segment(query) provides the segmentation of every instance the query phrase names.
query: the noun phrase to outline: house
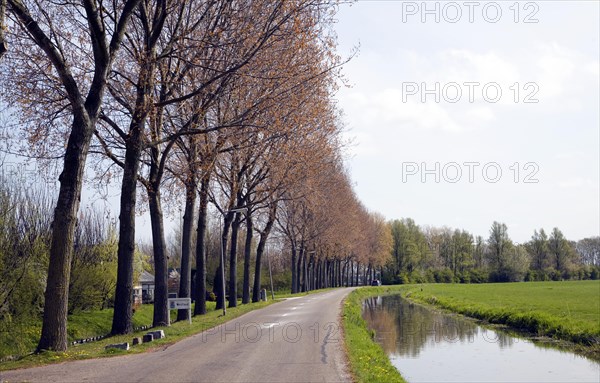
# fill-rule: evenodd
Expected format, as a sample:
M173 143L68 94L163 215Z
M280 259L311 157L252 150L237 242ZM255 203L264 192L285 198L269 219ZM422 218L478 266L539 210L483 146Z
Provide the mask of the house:
M144 270L140 276L139 281L141 288L142 303L150 303L154 302L155 276Z
M155 285L155 276L144 270L139 277L139 285L134 287L134 302L138 302L138 299L141 299L141 303L154 303ZM180 279L180 275L177 269L169 268L168 271L168 293L178 293Z

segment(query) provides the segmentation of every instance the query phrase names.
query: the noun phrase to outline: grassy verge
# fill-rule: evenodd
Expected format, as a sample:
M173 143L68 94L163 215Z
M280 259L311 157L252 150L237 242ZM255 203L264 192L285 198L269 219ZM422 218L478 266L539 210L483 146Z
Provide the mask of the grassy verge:
M374 332L369 330L361 314L363 300L370 296L391 294L400 292L404 287L394 286L390 287L368 287L355 290L344 301L342 316L345 344L349 362L349 367L356 383L369 383L373 382L384 383L398 383L405 382L398 371L392 364L382 348L374 340Z
M41 319L25 322L15 323L3 325L0 334L0 360L8 356L23 355L31 353L36 347L41 331ZM104 310L97 310L74 313L68 317L68 341L72 342L77 340L107 335L111 329L113 313L113 309L106 309ZM153 305L141 305L136 311L133 317L133 324L134 328L152 325Z
M430 284L411 287L407 293L410 300L430 304L458 313L492 323L506 325L521 331L567 341L590 348L593 353L600 353L600 281L567 281L563 282L539 282L471 285Z
M106 309L89 312L78 312L68 317L68 332L69 340L72 341L108 334L112 328L113 309ZM153 320L153 304L144 304L135 311L133 318L133 327L150 326ZM210 309L211 302L208 302L209 306L206 309ZM211 307L214 309L214 302Z

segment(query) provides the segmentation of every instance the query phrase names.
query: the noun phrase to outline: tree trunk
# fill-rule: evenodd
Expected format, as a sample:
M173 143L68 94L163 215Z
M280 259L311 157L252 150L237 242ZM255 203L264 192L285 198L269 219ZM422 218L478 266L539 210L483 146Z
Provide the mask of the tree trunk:
M319 260L318 269L318 288L320 288L321 289L325 287L323 275L324 266L324 262L321 260Z
M251 252L253 233L253 225L251 217L250 212L248 212L246 218L246 234L244 252L244 260L243 281L243 285L242 304L250 303L250 274Z
M297 277L298 279L296 266L297 250L293 242L292 243L291 247L292 259L291 263L292 275L292 280L291 293L294 294L298 292L297 287Z
M164 234L164 226L162 209L160 197L159 185L155 185L148 193L152 233L154 257L155 277L155 292L154 301L153 324L154 327L170 325L168 318L169 314L168 310L168 262Z
M199 198L199 203L196 245L196 290L194 315L202 315L206 314L206 278L207 274L206 265L206 256L205 245L208 204L208 192L210 177L211 176L207 174L202 177Z
M228 307L237 307L237 239L240 223L240 214L235 212L235 217L232 223L231 228L230 251L230 257L229 280L229 298Z
M296 288L296 292L301 292L302 278L302 262L305 252L304 245L302 242L300 249L296 265L295 264L296 270L296 276L297 274L296 283L297 283Z
M182 247L181 262L180 283L178 297L182 298L186 298L190 297L191 274L191 261L192 237L194 222L194 215L196 200L196 184L193 179L186 186L186 202L183 220L182 235ZM188 310L184 309L185 310L178 310L177 320L179 321L188 319Z
M7 0L0 0L0 59L2 59L2 57L6 52L8 48L5 39L5 19L7 3Z
M41 336L37 347L38 351L43 350L66 351L67 347L67 326L68 292L74 235L79 207L86 159L93 130L93 123L84 117L74 119L68 142L64 160L64 168L59 178L60 189L52 226L52 235L47 283L45 294L45 302Z
M322 289L324 287L323 284L322 272L323 268L323 264L322 260L320 260L318 261L317 272L317 285L318 289Z
M141 126L132 125L130 131L130 137L126 144L125 163L124 163L120 205L120 219L118 250L118 261L115 300L111 335L132 333L133 273L133 265L135 246L135 214L137 183L142 147L141 136Z
M310 290L316 290L316 260L313 255L313 257L311 257L311 264L310 271L311 269L310 276L311 274L310 283Z
M303 278L302 281L303 281L302 286L302 292L307 292L308 290L308 279L307 270L308 272L307 258L306 251L305 250L303 255L302 260Z
M225 255L227 252L227 242L229 230L232 221L233 213L229 213L225 216L225 220L221 240L221 258L223 262L219 262L219 266L216 273L215 280L214 288L217 295L217 299L216 310L223 309L225 303L225 299L227 292L223 290L224 283L222 278L224 274L225 261Z
M332 287L338 287L337 280L337 271L338 263L336 259L335 258L332 262Z
M337 286L338 288L337 281L337 260L335 259L334 258L331 262L331 271L332 287L336 288Z
M129 127L129 137L126 141L126 148L121 200L120 229L118 256L117 284L115 302L115 307L113 317L112 334L126 334L132 332L133 268L133 263L135 247L135 216L137 181L141 155L143 148L143 140L147 117L152 109L153 105L154 70L156 66L154 45L156 41L151 45L145 47L144 56L141 64L136 86L136 95L135 108ZM156 309L157 292L161 295L159 275L155 275L155 319L157 314ZM161 28L163 24L159 23L153 27ZM151 32L145 31L147 37ZM157 250L155 246L155 260ZM161 214L161 226L162 224L162 211ZM153 224L153 235L155 230ZM154 267L161 267L159 264Z
M261 277L261 261L264 251L268 237L269 236L276 218L277 206L276 202L272 204L269 210L269 215L264 231L261 233L257 249L255 267L255 272L253 289L252 296L252 302L258 302L260 299Z
M261 268L262 270L261 264L262 256L265 248L267 235L261 233L257 249L255 264L254 280L252 294L252 302L260 302L261 277Z

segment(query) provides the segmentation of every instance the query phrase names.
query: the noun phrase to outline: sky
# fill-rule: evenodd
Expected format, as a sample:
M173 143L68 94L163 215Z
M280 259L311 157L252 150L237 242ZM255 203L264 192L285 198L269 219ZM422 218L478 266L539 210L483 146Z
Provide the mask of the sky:
M350 6L341 6L334 27L338 37L338 54L347 58L357 46L359 53L343 68L348 87L342 87L336 97L343 114L344 135L348 142L348 164L358 197L368 209L382 213L389 219L411 217L418 225L445 226L464 229L487 239L492 221L506 222L512 240L521 243L529 240L535 229L558 227L571 240L600 235L600 181L599 60L600 10L598 1L575 1L419 2L362 0Z
M512 240L522 244L530 239L535 229L559 227L570 240L600 235L600 61L600 1L484 1L428 2L359 0L351 5L340 6L334 27L338 37L338 53L347 58L358 48L358 52L344 67L346 85L335 96L342 110L348 167L358 197L368 209L384 214L389 219L412 218L421 226L444 226L463 229L487 239L492 221L506 222ZM118 216L119 189L114 185L106 189L106 201L89 188L84 191L81 208L110 209L114 217ZM151 238L148 214L138 216L137 240L147 241ZM180 213L171 210L165 226L171 232L180 221Z

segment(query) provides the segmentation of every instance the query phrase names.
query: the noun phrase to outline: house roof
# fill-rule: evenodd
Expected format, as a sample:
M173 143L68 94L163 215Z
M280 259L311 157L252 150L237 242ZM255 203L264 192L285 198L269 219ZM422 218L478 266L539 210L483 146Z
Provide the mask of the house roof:
M155 279L154 275L153 275L148 272L144 270L141 274L140 277L139 282L142 283L154 283Z

